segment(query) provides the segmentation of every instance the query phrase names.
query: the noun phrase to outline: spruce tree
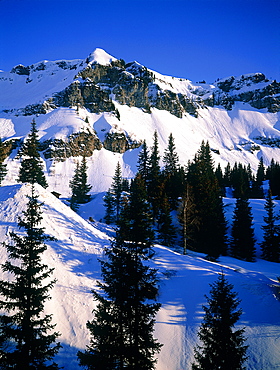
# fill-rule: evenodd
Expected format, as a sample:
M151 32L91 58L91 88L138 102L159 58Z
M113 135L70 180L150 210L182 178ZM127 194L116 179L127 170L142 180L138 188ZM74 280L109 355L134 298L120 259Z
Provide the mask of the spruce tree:
M14 280L1 281L0 288L0 308L8 313L0 315L0 368L24 370L31 369L37 370L46 369L58 369L57 363L53 362L53 358L60 348L60 344L55 342L59 334L55 332L48 334L56 327L51 323L52 315L43 315L44 303L50 298L49 291L55 284L55 280L45 282L51 275L54 270L42 262L42 253L48 248L43 242L52 239L44 234L44 229L39 226L42 219L41 207L34 193L34 186L32 183L31 192L26 211L23 212L23 217L18 218L18 227L24 229L26 235L22 236L14 232L10 233L12 244L3 244L7 250L9 258L1 267L3 272L9 272Z
M83 204L89 202L90 200L90 196L88 193L92 187L91 185L87 184L87 165L85 156L83 156L81 163L77 162L77 163L73 178L70 182L70 187L72 191L72 194L70 200L70 206L73 210L77 210L79 205L79 204Z
M5 156L4 145L2 140L0 136L0 186L7 173L7 166L8 165L4 164Z
M147 185L148 193L148 199L152 206L153 216L153 222L155 223L157 219L161 200L162 192L162 183L161 172L159 162L160 158L158 146L158 136L156 130L154 133L154 138L153 145L150 152L149 164L148 187Z
M31 121L31 130L26 140L23 144L19 152L19 155L22 159L20 166L19 173L18 182L26 183L25 182L33 184L36 183L40 184L42 187L47 188L48 185L44 174L40 156L39 151L39 145L40 145L38 137L38 129L37 131L35 120Z
M91 340L85 351L77 353L81 365L90 370L109 370L116 369L147 370L154 369L155 363L154 355L160 350L160 345L153 337L153 328L155 321L155 316L160 307L155 301L158 293L156 271L143 262L148 260L153 256L152 241L151 217L149 215L149 207L145 199L145 185L140 173L131 184L132 191L128 201L122 209L119 219L119 226L111 248L106 248L105 253L107 257L106 261L101 261L102 276L103 280L98 286L103 290L104 294L94 291L94 298L98 303L94 313L94 319L88 322L87 326L91 334Z
M206 253L209 258L216 259L222 254L226 254L227 244L226 236L227 224L225 218L223 204L217 179L215 175L213 159L212 158L209 143L203 141L199 150L196 154L193 162L189 164L188 173L188 181L192 189L198 217L199 219L199 229L194 231L194 248L202 253Z
M168 145L164 153L163 159L164 167L163 172L165 187L165 192L167 196L170 203L171 209L176 209L178 205L178 197L182 195L184 184L184 175L182 178L182 172L179 165L179 158L176 149L173 136L171 132L168 141Z
M255 241L253 225L253 219L249 202L248 198L238 198L234 210L232 230L231 234L232 238L231 243L231 253L233 257L244 260L252 263L255 259Z
M158 225L159 239L162 243L164 245L169 247L173 247L175 243L176 235L176 230L174 225L173 224L171 215L169 202L167 196L164 196L162 200L161 206L159 212L158 221Z
M205 315L198 334L199 338L203 344L195 347L195 361L192 365L192 370L245 370L244 363L247 359L246 353L248 346L244 345L245 339L244 335L245 329L234 330L234 326L237 322L242 314L242 310L238 308L240 301L237 297L237 293L233 291L233 285L228 282L223 274L219 274L218 280L211 284L210 297L206 297L208 305L203 307Z
M145 139L142 145L142 149L139 154L138 159L138 163L137 165L138 171L141 175L141 176L144 181L146 186L147 186L148 179L149 175L149 152L147 146Z
M265 207L267 214L264 218L265 225L261 226L264 231L263 240L261 244L260 244L262 252L262 258L269 261L276 262L280 262L280 225L276 224L279 219L279 216L276 216L274 211L275 205L272 198L271 191L269 190L268 196L266 200Z

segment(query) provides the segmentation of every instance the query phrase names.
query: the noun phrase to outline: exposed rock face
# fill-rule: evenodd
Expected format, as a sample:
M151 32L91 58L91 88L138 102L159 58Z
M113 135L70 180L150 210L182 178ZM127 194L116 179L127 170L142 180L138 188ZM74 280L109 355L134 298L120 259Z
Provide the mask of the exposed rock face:
M42 150L45 158L54 158L59 161L62 161L69 157L74 156L84 156L88 157L92 155L95 149L99 150L103 147L101 143L97 136L88 131L89 132L82 132L73 134L68 137L67 142L60 139L49 140L42 143L40 150Z
M220 90L215 92L214 104L221 104L227 109L231 109L231 108L235 101L239 101L248 103L253 107L259 109L267 108L269 112L275 112L280 111L280 99L279 95L280 91L280 83L274 81L270 81L261 73L255 73L257 74L246 75L239 78L230 77L230 78L217 82L216 86Z
M226 110L231 110L235 102L245 102L258 109L266 108L270 112L280 112L280 83L268 80L263 73L258 73L223 79L212 85L206 84L204 80L196 85L185 79L174 79L154 73L141 64L134 62L127 63L121 59L109 58L106 63L96 61L92 55L85 60L46 62L42 62L28 66L19 65L13 68L10 75L2 77L3 81L13 80L14 77L25 85L40 83L41 79L49 81L56 74L66 76L57 81L59 88L44 98L19 109L6 109L3 105L3 112L26 116L31 115L41 115L50 112L58 107L85 107L89 112L96 113L111 112L121 121L121 115L113 102L132 107L141 108L144 112L151 113L152 108L165 110L180 118L187 114L198 117L198 109L222 105ZM117 129L113 129L101 140L92 132L82 132L72 135L65 141L56 139L42 143L42 149L46 158L57 158L61 160L71 156L92 155L93 150L105 148L114 152L122 153L129 149L137 148L141 143L132 141L125 132L121 132ZM61 81L65 81L61 86Z
M139 142L133 141L129 138L123 133L108 133L103 143L104 148L113 152L123 153L128 150L137 148L143 143Z

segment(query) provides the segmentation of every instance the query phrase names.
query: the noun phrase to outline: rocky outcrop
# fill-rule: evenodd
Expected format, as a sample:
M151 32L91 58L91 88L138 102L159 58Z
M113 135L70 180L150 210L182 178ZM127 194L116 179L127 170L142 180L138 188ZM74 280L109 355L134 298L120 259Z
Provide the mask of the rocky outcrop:
M110 151L119 153L123 153L128 150L138 148L142 144L141 142L133 141L123 133L119 133L115 132L116 133L108 133L103 143L104 148Z
M92 155L94 150L99 150L102 148L102 144L96 135L88 131L86 132L81 132L73 134L68 137L66 141L60 139L56 139L45 141L41 143L40 149L43 153L45 158L52 158L58 161L64 161L66 158L80 156L84 156L88 157Z
M217 88L215 94L214 105L222 105L227 109L231 109L235 101L245 102L249 104L253 107L259 109L267 108L268 112L276 112L280 111L280 83L268 80L263 73L258 73L247 75L237 78L232 77L223 80L216 83Z

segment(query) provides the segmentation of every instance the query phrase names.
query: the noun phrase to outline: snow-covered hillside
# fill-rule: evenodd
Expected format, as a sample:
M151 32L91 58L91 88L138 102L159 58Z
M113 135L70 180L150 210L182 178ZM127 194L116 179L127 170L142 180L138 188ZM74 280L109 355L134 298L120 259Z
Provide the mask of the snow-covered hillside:
M92 194L108 190L118 161L121 163L124 177L130 178L135 174L138 154L140 149L125 149L120 152L108 150L104 142L108 134L121 133L127 141L141 144L144 139L151 147L154 130L158 132L160 154L167 148L168 135L172 132L181 163L185 165L194 155L203 140L208 140L212 149L215 162L223 167L229 162L233 165L236 161L246 164L250 163L253 170L257 169L259 159L263 157L265 165L269 165L272 158L280 161L279 83L267 79L260 73L223 79L213 84L195 83L188 80L161 75L148 69L136 62L124 64L100 49L96 49L88 58L70 61L43 61L26 67L21 65L13 68L10 72L0 72L0 135L3 140L22 139L29 133L31 120L35 118L41 141L52 147L56 139L66 144L72 134L84 132L89 133L99 141L101 147L88 156L89 178L92 185ZM55 157L49 158L42 152L49 189L59 192L65 197L69 195L69 181L72 177L77 157L65 156L64 161L58 161ZM7 160L9 171L4 184L14 184L17 177L18 162L15 149Z
M217 279L217 274L223 271L229 281L234 287L242 301L240 305L244 312L237 326L246 327L245 335L248 339L249 351L248 369L253 370L278 369L280 362L279 348L280 344L279 293L280 286L277 280L279 274L279 264L258 260L254 263L242 262L229 257L221 257L219 263L207 262L202 255L191 253L185 256L181 255L162 246L155 245L156 255L152 265L157 268L160 280L160 291L159 300L162 306L158 314L155 329L155 336L164 345L158 357L157 370L178 370L189 369L193 354L193 348L197 341L197 330L204 314L201 305L206 303L204 295L209 293L209 284ZM91 223L82 218L49 192L38 185L35 190L39 195L39 201L44 203L42 224L46 234L56 237L56 241L48 243L48 248L43 257L45 263L54 268L54 277L58 280L51 293L52 299L46 303L46 312L53 314L53 322L58 324L56 328L61 334L60 340L63 347L57 356L56 361L67 370L78 370L76 355L77 350L84 349L89 340L89 333L85 326L87 320L91 319L94 306L91 292L96 286L96 279L100 279L100 266L97 258L103 258L103 248L110 243L111 230L105 225L97 222ZM26 196L30 191L30 185L17 185L0 186L0 242L9 240L8 233L17 227L17 218L26 206ZM260 225L264 214L263 200L255 200L250 202L253 209L257 240L261 239ZM82 210L85 218L90 215L94 218L102 212L97 198L90 206L86 204ZM231 218L233 206L233 199L226 199L227 218ZM0 249L0 263L4 262L6 258L5 248ZM0 271L0 279L7 278Z

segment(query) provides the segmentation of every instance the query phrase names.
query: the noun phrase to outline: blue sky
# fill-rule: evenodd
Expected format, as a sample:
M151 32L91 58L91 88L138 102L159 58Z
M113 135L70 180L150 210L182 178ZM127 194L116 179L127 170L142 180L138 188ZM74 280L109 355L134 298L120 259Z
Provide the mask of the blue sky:
M0 0L0 69L7 71L18 64L28 65L43 60L73 59L78 58L84 59L98 46L117 58L121 58L128 62L135 60L160 73L197 81L204 80L211 83L218 78L255 72L263 72L270 78L280 81L280 0L103 0Z

